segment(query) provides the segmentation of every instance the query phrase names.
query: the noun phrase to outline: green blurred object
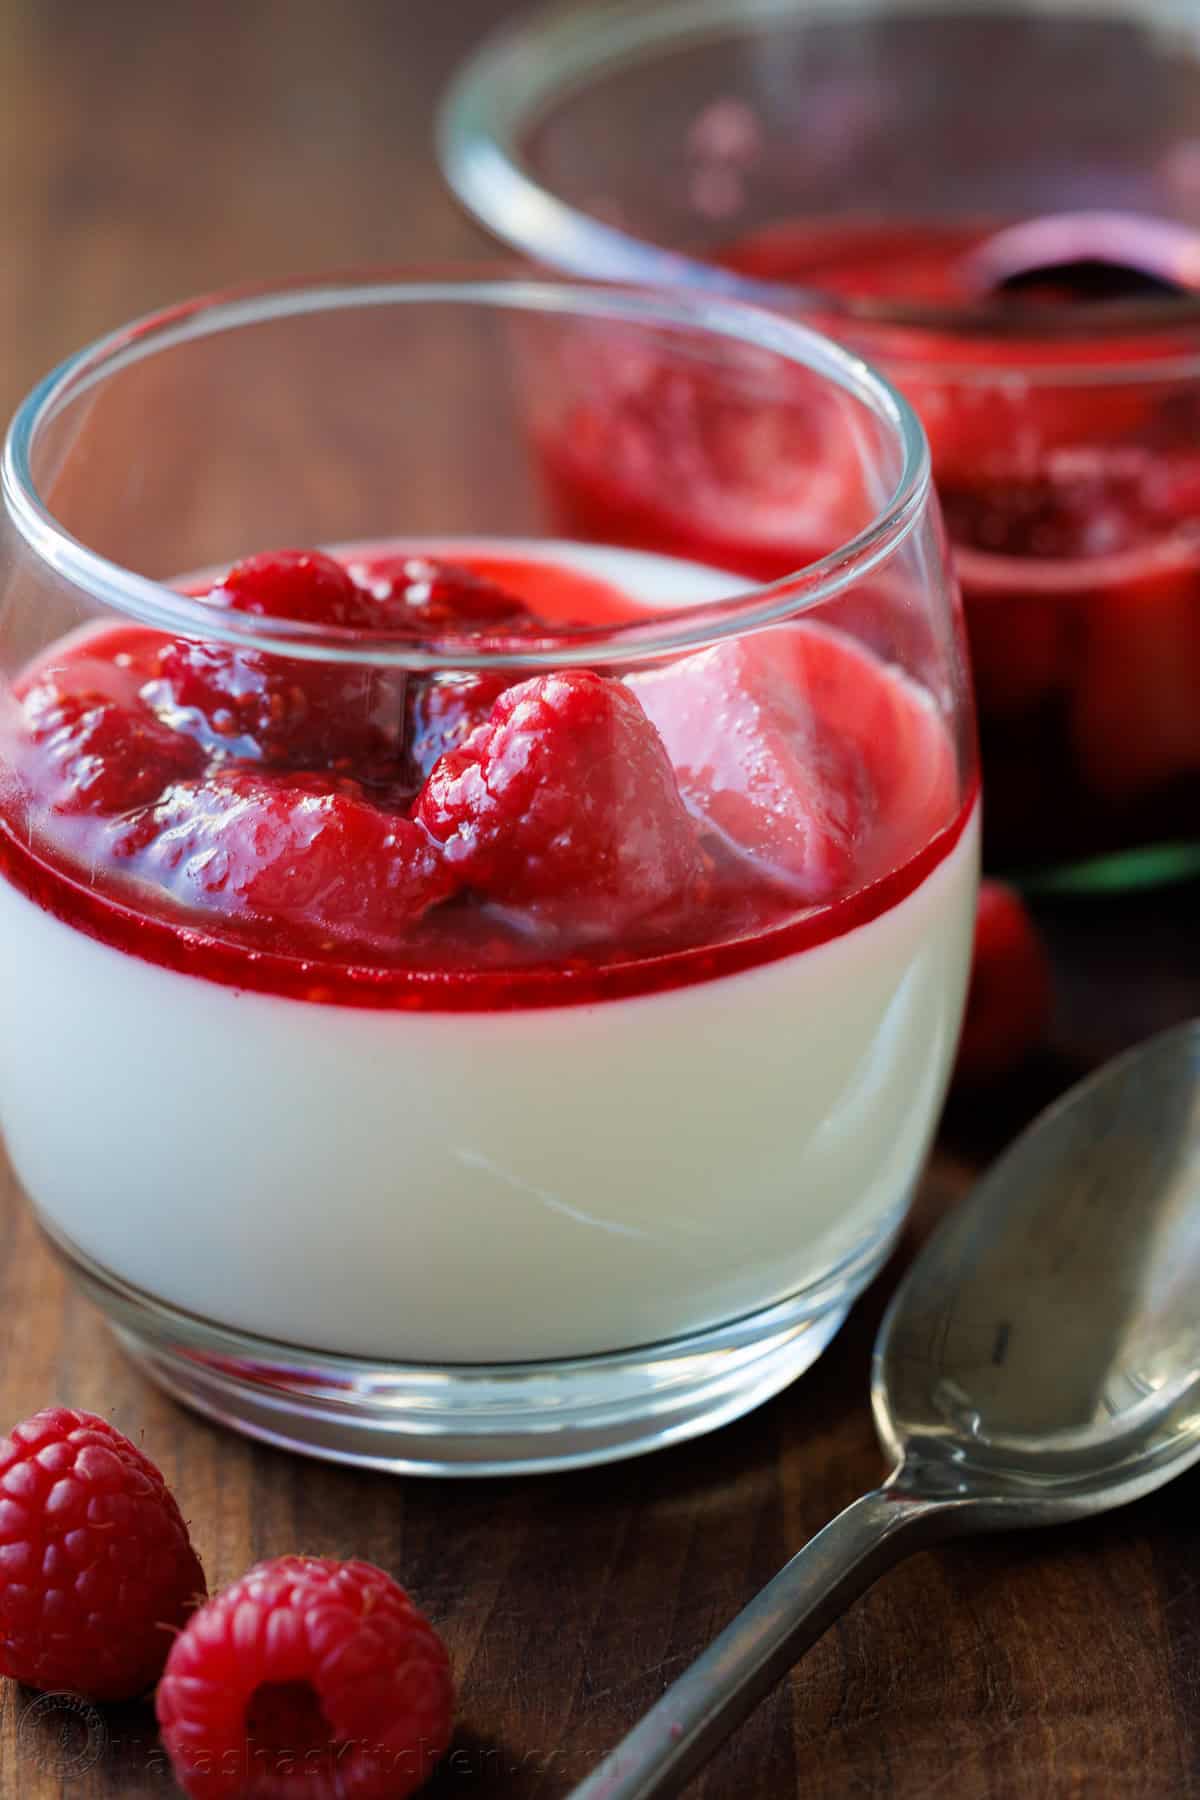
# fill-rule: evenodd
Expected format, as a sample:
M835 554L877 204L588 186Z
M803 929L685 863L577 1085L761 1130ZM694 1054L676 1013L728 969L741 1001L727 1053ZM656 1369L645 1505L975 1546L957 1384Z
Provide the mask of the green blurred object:
M1013 884L1026 894L1071 893L1108 893L1149 888L1187 880L1200 874L1200 843L1178 842L1149 848L1122 852L1065 867L1012 877Z

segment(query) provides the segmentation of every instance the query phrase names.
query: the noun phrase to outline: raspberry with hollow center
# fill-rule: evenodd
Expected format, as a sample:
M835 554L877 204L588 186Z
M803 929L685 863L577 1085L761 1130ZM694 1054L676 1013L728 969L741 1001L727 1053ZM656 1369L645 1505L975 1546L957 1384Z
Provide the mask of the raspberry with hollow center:
M178 1780L193 1800L271 1800L294 1789L315 1800L404 1800L422 1785L450 1742L454 1692L446 1650L434 1629L390 1575L365 1562L289 1556L261 1564L201 1608L173 1644L157 1696L158 1722Z
M98 1701L126 1700L144 1692L161 1673L175 1631L206 1592L205 1578L177 1505L157 1467L106 1420L87 1413L52 1407L16 1426L0 1444L0 1673L44 1690L68 1690Z

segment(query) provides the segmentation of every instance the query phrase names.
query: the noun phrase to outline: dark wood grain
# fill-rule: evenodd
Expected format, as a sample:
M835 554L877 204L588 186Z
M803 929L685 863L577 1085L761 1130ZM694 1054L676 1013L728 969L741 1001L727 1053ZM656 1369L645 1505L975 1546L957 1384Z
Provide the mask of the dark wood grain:
M70 1292L7 1177L0 1185L0 1424L56 1399L102 1411L146 1443L181 1497L213 1584L236 1577L253 1559L294 1549L366 1556L397 1572L446 1634L462 1689L460 1733L431 1793L556 1800L803 1539L881 1472L866 1402L868 1353L889 1277L867 1297L824 1360L788 1394L714 1437L623 1467L553 1479L473 1483L402 1481L327 1467L251 1446L182 1412L131 1373L90 1308ZM443 193L428 144L433 97L468 42L504 9L502 0L105 0L7 0L0 8L0 401L6 413L35 376L91 335L190 291L325 266L482 253L487 250ZM920 1556L880 1585L811 1653L695 1787L708 1800L779 1800L779 1796L1056 1797L1200 1794L1200 1483L1192 1477L1124 1514L1062 1533ZM928 1227L1018 1124L1083 1068L1149 1031L1200 1010L1196 888L1150 899L1042 909L1057 961L1060 1003L1053 1050L1012 1086L952 1109L908 1241ZM0 1794L24 1800L172 1793L148 1708L130 1707L106 1715L107 1748L89 1768L61 1765L80 1745L58 1719L38 1720L30 1694L7 1688L0 1713Z

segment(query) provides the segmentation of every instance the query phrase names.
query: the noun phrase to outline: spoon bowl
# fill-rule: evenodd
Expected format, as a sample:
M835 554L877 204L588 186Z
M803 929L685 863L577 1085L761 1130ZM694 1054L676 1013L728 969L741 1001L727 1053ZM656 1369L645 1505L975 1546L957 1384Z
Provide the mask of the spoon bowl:
M1200 1107L1200 1022L1192 1022L1116 1059L1058 1101L1010 1147L931 1240L900 1286L881 1325L874 1357L872 1397L878 1433L906 1488L943 1498L955 1493L1005 1514L1002 1523L1044 1523L1136 1499L1200 1455ZM1036 1508L1039 1518L1011 1518L1012 1508Z
M1075 213L1045 215L996 230L968 254L963 271L969 288L981 298L1017 298L1036 301L1130 301L1195 294L1200 287L1200 238L1190 226L1141 214L1094 210Z
M1077 1085L1023 1133L933 1236L902 1281L880 1326L873 1359L872 1400L878 1434L895 1467L881 1487L855 1501L801 1550L666 1693L570 1800L645 1800L677 1793L804 1651L866 1587L904 1555L965 1533L1053 1524L1108 1510L1141 1498L1200 1459L1200 1040L1200 1021L1191 1021L1125 1054Z

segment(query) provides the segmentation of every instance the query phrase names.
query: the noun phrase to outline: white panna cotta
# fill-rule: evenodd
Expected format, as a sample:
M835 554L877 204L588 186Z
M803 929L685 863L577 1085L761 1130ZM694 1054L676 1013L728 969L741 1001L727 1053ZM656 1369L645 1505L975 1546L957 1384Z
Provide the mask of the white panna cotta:
M314 1002L181 972L100 940L0 880L0 1115L15 1169L48 1226L102 1268L170 1305L266 1339L378 1360L447 1364L567 1358L668 1340L752 1313L819 1283L899 1223L927 1152L952 1066L969 968L978 866L978 807L945 828L948 847L891 903L824 941L685 985L572 1004L439 1012ZM665 558L550 544L535 554L596 572L649 605L691 604L729 592L731 579Z

